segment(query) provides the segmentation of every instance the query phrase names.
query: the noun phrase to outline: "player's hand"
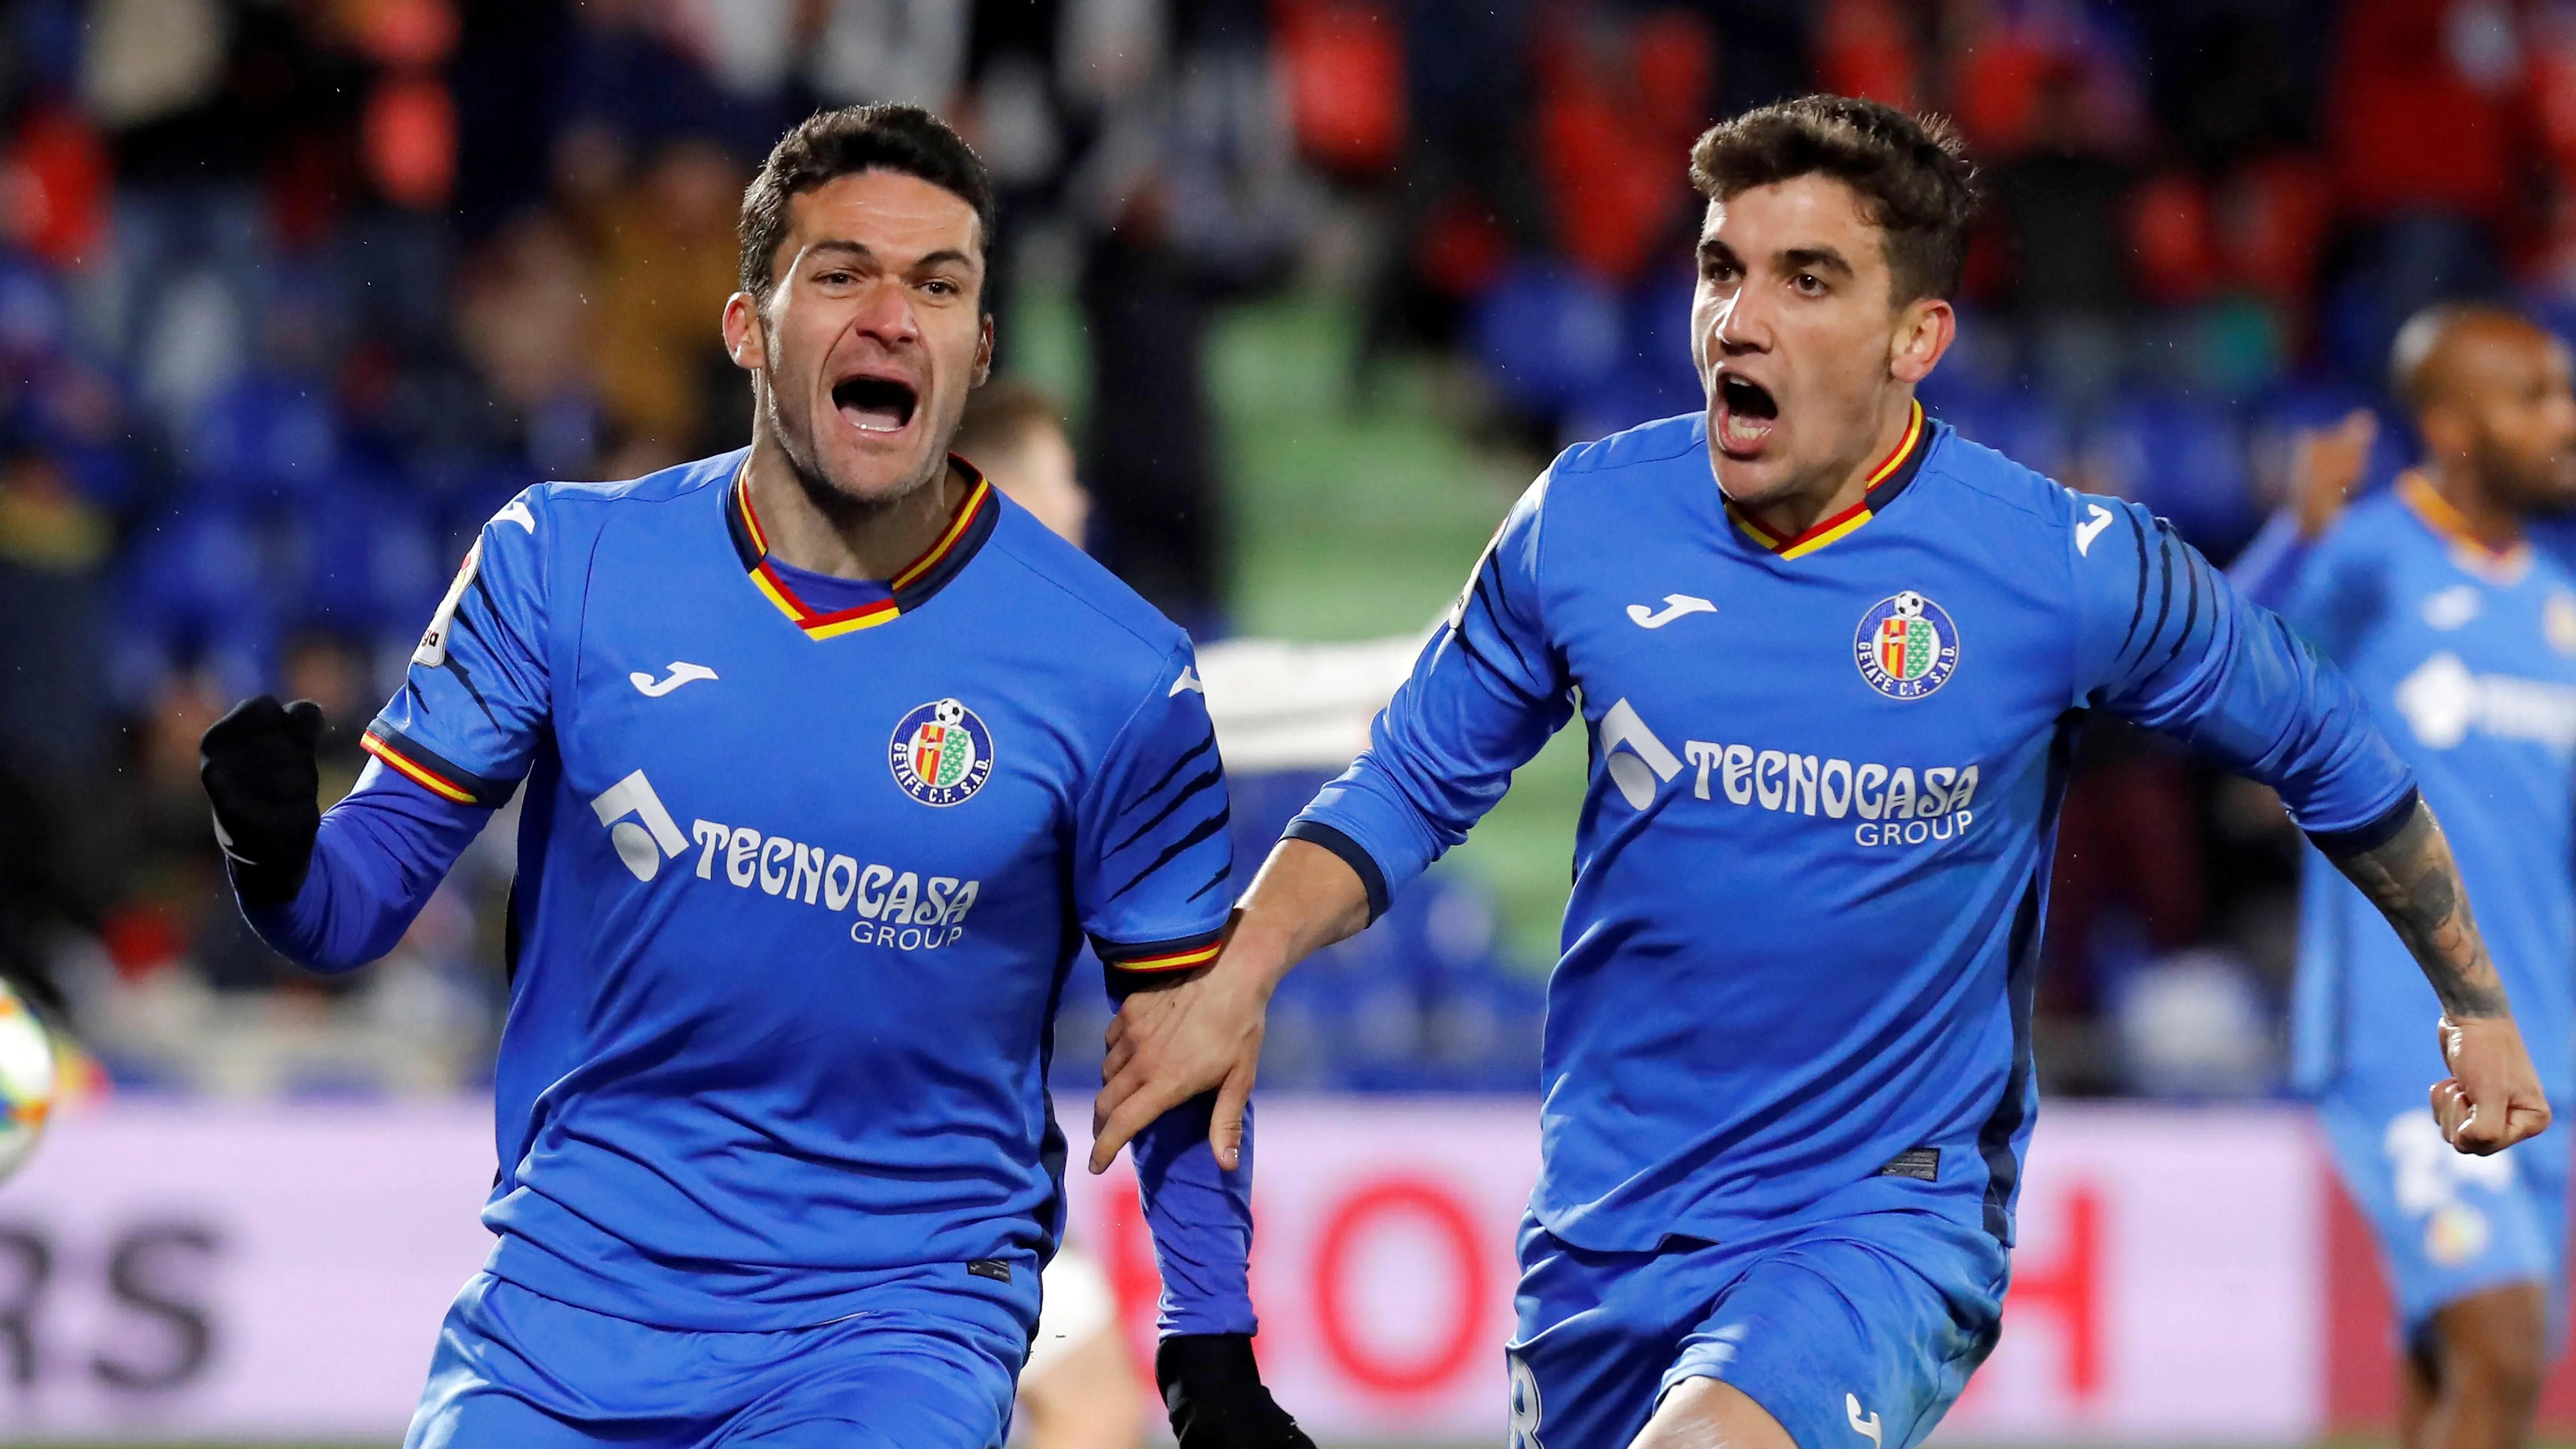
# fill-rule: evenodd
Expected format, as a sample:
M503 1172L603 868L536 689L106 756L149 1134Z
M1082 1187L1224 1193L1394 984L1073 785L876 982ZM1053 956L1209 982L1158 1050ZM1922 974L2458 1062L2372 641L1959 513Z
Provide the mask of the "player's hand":
M1260 1381L1249 1334L1175 1335L1163 1340L1156 1355L1156 1378L1180 1449L1314 1449L1313 1443Z
M306 699L284 706L273 696L263 695L237 705L207 730L201 740L201 779L213 808L215 828L237 889L245 901L270 904L291 900L302 887L319 826L317 747L325 724L320 706Z
M1096 1100L1090 1171L1104 1172L1122 1146L1166 1112L1212 1089L1217 1091L1208 1137L1220 1167L1230 1172L1239 1166L1243 1115L1257 1076L1269 992L1252 984L1259 973L1228 967L1222 958L1175 987L1129 994L1108 1027L1103 1087Z
M2369 409L2356 409L2331 429L2301 431L2295 440L2291 473L2292 501L2302 539L2318 539L2339 515L2366 468L2376 436L2377 418Z
M2551 1112L2514 1018L2503 1015L2457 1019L2442 1017L2438 1030L2443 1058L2452 1075L2430 1089L2432 1106L2445 1138L2461 1154L2489 1155L2540 1133L2550 1124Z

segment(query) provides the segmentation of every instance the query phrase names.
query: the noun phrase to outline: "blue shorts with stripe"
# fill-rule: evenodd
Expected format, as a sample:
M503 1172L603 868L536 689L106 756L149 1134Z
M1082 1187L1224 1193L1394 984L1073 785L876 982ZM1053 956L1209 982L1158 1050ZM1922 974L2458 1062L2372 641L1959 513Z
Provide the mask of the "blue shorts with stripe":
M2552 1343L2563 1341L2567 1297L2564 1248L2567 1232L2570 1159L2567 1141L2555 1131L2488 1157L2462 1156L2446 1143L2430 1110L2422 1072L2400 1081L2346 1083L2325 1094L2317 1105L2339 1176L2375 1233L2406 1340L2411 1343L2440 1308L2512 1282L2539 1282L2549 1293Z
M405 1449L575 1449L614 1444L623 1449L824 1449L996 1449L1007 1436L1017 1373L1026 1356L1038 1310L1038 1265L1014 1262L1009 1284L969 1274L964 1264L937 1265L885 1287L885 1306L815 1327L767 1332L711 1332L655 1327L565 1304L483 1272L469 1281L447 1315Z
M1675 1242L1658 1252L1598 1252L1570 1246L1531 1221L1521 1231L1517 1331L1510 1347L1512 1449L1626 1449L1669 1389L1695 1376L1719 1379L1743 1391L1779 1421L1802 1449L1909 1449L1930 1432L1996 1343L2009 1266L2005 1248L1984 1230L1921 1211L1880 1211L1826 1219L1740 1243Z

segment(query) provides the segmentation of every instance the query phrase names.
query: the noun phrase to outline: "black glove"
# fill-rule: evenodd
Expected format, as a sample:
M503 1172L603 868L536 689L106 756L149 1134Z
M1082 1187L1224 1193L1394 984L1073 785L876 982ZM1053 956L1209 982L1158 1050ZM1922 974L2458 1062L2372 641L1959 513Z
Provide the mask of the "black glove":
M207 730L201 740L201 779L213 807L216 832L239 895L246 903L279 904L294 899L306 875L319 825L317 746L324 729L323 710L309 699L282 706L273 696L263 695L237 705Z
M1156 1356L1156 1376L1180 1449L1314 1449L1313 1442L1275 1401L1260 1380L1249 1335L1241 1334L1175 1335L1162 1340Z

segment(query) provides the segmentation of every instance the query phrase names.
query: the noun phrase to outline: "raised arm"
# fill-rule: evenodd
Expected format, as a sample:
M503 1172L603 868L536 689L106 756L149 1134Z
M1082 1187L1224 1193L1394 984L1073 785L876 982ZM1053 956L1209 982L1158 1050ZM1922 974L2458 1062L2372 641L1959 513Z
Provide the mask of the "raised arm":
M2433 1088L2432 1101L2446 1136L2461 1152L2488 1154L2539 1132L2549 1119L2539 1084L2471 915L2466 891L2437 822L2418 794L2410 772L2378 732L2365 702L2336 668L2277 616L2250 602L2167 526L2133 505L2076 497L2077 511L2112 510L2115 522L2087 549L2070 546L2080 621L2078 698L2175 737L2226 766L2275 788L2310 840L2373 900L2414 954L2444 1006L2438 1041L2448 1076Z
M1386 909L1389 899L1464 835L1507 790L1511 777L1569 717L1568 679L1543 626L1540 592L1541 523L1548 481L1543 477L1512 510L1473 572L1444 629L1424 647L1412 674L1372 726L1370 747L1293 822L1241 903L1228 944L1213 968L1123 1013L1113 1028L1104 1087L1095 1112L1094 1172L1104 1169L1122 1143L1158 1114L1213 1087L1219 1093L1211 1131L1219 1162L1231 1162L1238 1118L1256 1077L1266 1004L1279 979L1306 954L1361 930Z
M246 920L273 949L305 968L328 973L349 970L382 957L399 942L460 855L489 821L491 809L441 798L372 761L351 793L320 818L309 852L309 866L293 891L282 897L263 896L247 884L236 885Z
M202 776L239 900L251 925L281 953L315 970L340 971L379 957L396 943L457 857L521 779L550 714L546 650L546 575L541 500L523 494L485 526L416 649L401 690L368 727L363 743L374 758L356 789L326 816L317 809L314 751L324 721L310 701L284 707L266 695L239 705L208 730L202 742Z

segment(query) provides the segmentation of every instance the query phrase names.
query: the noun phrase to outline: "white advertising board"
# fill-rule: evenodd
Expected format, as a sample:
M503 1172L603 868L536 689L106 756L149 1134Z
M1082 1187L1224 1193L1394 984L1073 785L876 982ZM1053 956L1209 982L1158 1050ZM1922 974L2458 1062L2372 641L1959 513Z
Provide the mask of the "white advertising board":
M393 1440L409 1416L446 1303L489 1248L476 1216L493 1168L489 1109L482 1103L241 1107L128 1100L64 1117L32 1166L0 1188L0 1441L259 1437ZM2004 1341L1940 1436L1948 1442L2290 1443L2311 1440L2323 1423L2323 1171L2304 1117L2292 1111L2175 1112L2057 1105L2044 1113L2024 1199L2023 1240ZM1321 1442L1495 1444L1504 1432L1502 1345L1511 1330L1512 1241L1537 1162L1532 1102L1285 1099L1263 1104L1257 1153L1255 1286L1265 1374ZM1139 1348L1149 1345L1156 1279L1126 1168L1070 1181L1076 1234L1108 1267Z

